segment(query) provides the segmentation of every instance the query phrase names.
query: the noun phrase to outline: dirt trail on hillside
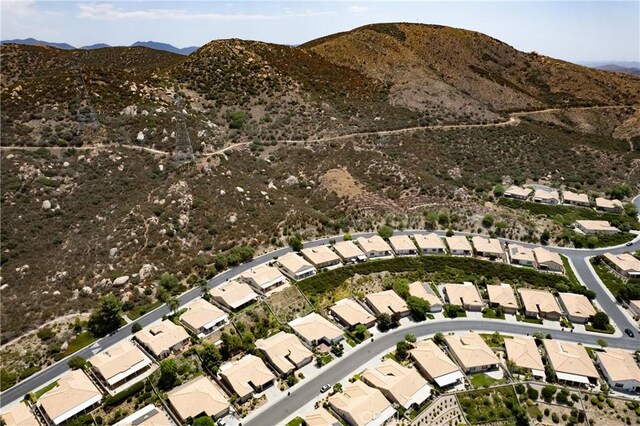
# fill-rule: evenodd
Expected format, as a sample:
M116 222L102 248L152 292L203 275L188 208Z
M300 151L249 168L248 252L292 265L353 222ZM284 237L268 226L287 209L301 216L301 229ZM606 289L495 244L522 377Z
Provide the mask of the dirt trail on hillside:
M299 140L289 139L277 141L279 143L316 143L338 141L358 137L396 135L415 131L426 130L447 130L473 128L498 127L513 126L520 124L520 118L527 115L547 113L557 111L580 110L609 109L615 109L636 107L631 105L623 105L621 106L601 106L585 107L563 108L551 108L542 110L528 111L522 111L510 113L508 120L496 123L478 124L460 124L419 126L389 130L358 132L342 135L330 136L313 139ZM77 150L112 149L118 147L122 147L151 153L161 155L172 155L172 152L157 150L152 148L126 144L118 145L106 145L101 144L73 148ZM209 153L202 154L201 156L205 157L222 154L231 150L250 145L252 142L239 142ZM63 147L34 147L12 146L0 146L0 150L20 150L31 151L43 148L50 150L65 150L71 148Z

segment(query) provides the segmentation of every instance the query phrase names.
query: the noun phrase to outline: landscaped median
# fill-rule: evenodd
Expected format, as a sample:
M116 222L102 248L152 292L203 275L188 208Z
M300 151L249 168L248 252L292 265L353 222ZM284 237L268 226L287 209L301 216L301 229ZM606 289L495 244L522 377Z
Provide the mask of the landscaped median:
M416 257L398 257L361 263L323 272L299 282L298 286L307 296L312 303L318 300L319 296L332 293L348 279L356 275L366 275L384 272L396 273L413 272L420 274L433 274L433 281L446 282L478 281L483 277L487 279L496 278L502 282L511 283L526 283L535 287L552 288L563 291L567 290L594 298L593 292L578 284L572 282L562 275L542 273L526 268L519 268L478 259L436 255Z

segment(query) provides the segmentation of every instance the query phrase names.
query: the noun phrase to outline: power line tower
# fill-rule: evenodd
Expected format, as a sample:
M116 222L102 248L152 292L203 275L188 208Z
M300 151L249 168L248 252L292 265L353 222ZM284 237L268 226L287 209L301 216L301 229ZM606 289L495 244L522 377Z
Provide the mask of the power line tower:
M85 84L81 68L76 64L73 69L76 75L77 87L76 85L77 103L77 122L84 127L99 128L99 123L98 118Z
M174 154L174 160L178 163L194 162L195 157L183 112L183 101L181 96L177 95L176 102L177 114L176 125L177 123L176 132L176 148Z

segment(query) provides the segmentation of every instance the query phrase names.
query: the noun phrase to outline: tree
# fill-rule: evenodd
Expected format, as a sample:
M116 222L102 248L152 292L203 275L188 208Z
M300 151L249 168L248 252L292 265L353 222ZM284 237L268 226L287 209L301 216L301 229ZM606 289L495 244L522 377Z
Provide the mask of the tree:
M407 304L410 309L412 317L415 321L424 321L426 318L426 316L430 309L430 303L420 297L410 296L407 299Z
M601 330L607 330L609 326L610 322L609 318L607 314L601 311L598 311L594 316L592 323L594 328Z
M438 213L438 223L442 226L448 226L450 221L449 219L449 215L447 212L443 211L442 211Z
M443 334L444 333L438 332L434 335L433 340L437 345L443 345L445 342L445 338Z
M454 231L452 229L448 229L446 233L447 238L448 237L450 237L454 236Z
M209 295L209 288L208 281L204 279L200 279L197 283L198 287L201 291L203 298L207 299Z
M172 292L176 291L180 284L178 278L174 275L166 272L161 275L160 280L160 285L165 289L170 292Z
M192 426L216 426L216 425L212 418L208 416L203 416L197 418L193 421Z
M598 339L597 342L602 348L606 348L608 346L608 342L603 339Z
M390 238L393 234L394 230L391 226L387 225L383 225L378 228L378 235L384 239L386 239Z
M493 190L494 194L496 197L500 197L504 195L505 189L503 185L499 183L495 185Z
M354 332L356 337L361 340L364 339L365 336L367 331L367 327L366 326L362 324L357 324L354 330Z
M408 355L410 347L412 346L408 343L409 342L403 341L396 343L396 350L395 354L396 358L397 359L401 361L406 359Z
M73 356L68 362L68 366L73 370L82 369L85 367L86 363L85 359L80 356Z
M335 383L333 387L333 393L338 393L342 392L343 388L341 383Z
M452 318L456 318L458 317L458 313L461 307L457 305L447 304L443 307L445 313L447 317Z
M539 396L539 392L535 389L531 387L528 387L527 390L527 396L530 400L535 401L537 400Z
M549 230L547 229L545 229L542 233L540 237L540 243L543 245L548 245L551 235Z
M221 337L222 342L221 351L222 354L225 359L228 359L245 349L242 339L237 334L233 334L223 333Z
M171 297L167 299L166 303L169 309L171 310L172 314L175 314L177 311L180 305L180 303L178 299L174 297Z
M393 290L401 297L406 299L409 295L410 294L409 289L409 285L408 280L400 278L399 278L394 281L393 288Z
M178 367L176 361L172 358L171 358L160 361L160 370L161 372L158 384L159 387L164 390L167 390L172 388L177 378Z
M111 293L100 298L97 309L92 314L88 321L88 329L95 337L102 337L119 328L122 322L121 314L122 305L118 298Z
M138 322L134 322L131 327L131 331L132 333L136 333L142 330L142 328L140 324Z
M214 374L217 374L218 369L222 362L222 356L220 352L216 346L212 344L208 343L204 343L198 352L203 364L208 370Z
M409 334L405 334L404 338L406 339L404 340L410 343L415 343L417 340L416 336L414 334L408 333Z
M424 212L425 228L428 229L435 229L437 225L438 221L438 213L431 211L426 211Z
M289 245L294 251L299 252L303 247L303 243L300 235L299 234L295 234L294 236L289 237L288 242Z
M556 391L556 387L548 385L542 388L542 395L543 399L548 403L551 402Z
M392 323L391 318L389 314L383 312L377 315L376 316L376 320L378 327L381 331L385 331L389 329L390 328Z
M352 235L349 233L345 233L343 236L343 241L351 241L352 239Z
M489 214L485 214L482 220L482 225L486 228L491 228L493 225L495 220L493 216Z

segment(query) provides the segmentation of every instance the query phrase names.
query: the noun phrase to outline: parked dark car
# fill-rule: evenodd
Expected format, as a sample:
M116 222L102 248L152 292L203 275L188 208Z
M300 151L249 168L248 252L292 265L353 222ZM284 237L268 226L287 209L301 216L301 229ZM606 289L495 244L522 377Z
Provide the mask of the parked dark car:
M629 328L626 328L624 331L626 335L632 338L636 337L635 336L634 332Z

